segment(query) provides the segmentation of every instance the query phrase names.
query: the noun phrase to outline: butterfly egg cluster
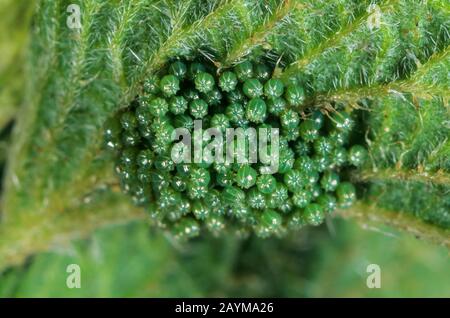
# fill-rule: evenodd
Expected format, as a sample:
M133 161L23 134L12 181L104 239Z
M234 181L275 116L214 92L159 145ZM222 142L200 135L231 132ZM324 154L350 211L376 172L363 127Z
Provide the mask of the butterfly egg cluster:
M122 189L131 196L136 204L145 206L160 226L171 231L179 238L196 237L204 228L216 234L227 228L240 234L247 234L253 232L262 237L282 234L291 229L296 229L306 225L320 225L325 217L336 209L350 206L356 198L354 186L343 177L349 168L362 165L367 155L365 147L358 145L349 146L349 135L354 124L352 117L342 109L327 113L313 107L309 110L298 111L305 101L304 88L294 81L287 85L272 75L274 68L264 63L241 62L233 68L219 72L213 64L176 60L163 70L161 75L148 78L144 84L143 94L135 99L127 109L121 111L108 121L105 130L105 143L117 156L116 170ZM175 163L172 156L172 148L177 141L172 139L175 128L183 127L192 133L195 120L201 120L204 128L214 127L223 131L228 128L278 128L278 170L271 174L262 172L263 165L259 162L254 163L222 162Z

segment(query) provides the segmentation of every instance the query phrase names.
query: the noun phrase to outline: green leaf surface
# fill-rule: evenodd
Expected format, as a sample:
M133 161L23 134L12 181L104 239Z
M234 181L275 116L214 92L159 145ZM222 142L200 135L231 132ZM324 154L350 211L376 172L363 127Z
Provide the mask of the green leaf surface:
M298 77L307 89L311 104L327 109L330 101L343 101L356 110L361 119L357 138L367 143L372 161L353 177L360 182L361 201L371 203L370 214L378 214L379 208L410 215L416 221L447 231L450 226L449 178L450 169L449 63L449 7L445 1L355 1L348 0L316 1L191 0L187 1L128 0L118 1L88 0L80 1L82 29L68 29L66 8L74 1L37 1L32 23L26 68L27 89L23 91L24 103L18 114L4 182L5 190L2 200L2 223L0 227L0 269L23 261L28 255L51 248L55 242L77 236L105 223L125 222L140 213L116 192L110 156L102 149L103 124L116 110L126 106L141 91L143 80L156 72L174 56L204 56L223 67L235 64L243 58L263 55L279 62L286 70L276 75L286 81ZM380 24L370 24L378 16Z
M328 222L329 228L306 229L299 235L292 235L283 239L262 240L255 238L241 240L231 236L194 240L180 245L164 236L161 232L149 231L148 226L140 222L97 230L88 240L77 240L65 248L43 253L31 259L28 263L0 274L0 297L444 297L450 294L448 267L450 261L447 249L414 238L387 228L377 228L378 232L364 230L353 222L336 219ZM381 270L381 288L367 289L366 281L369 275L366 268L370 264L378 264ZM66 282L69 275L66 270L70 264L80 265L81 288L68 289ZM400 263L403 269L398 271Z
M33 6L26 0L13 1L9 0L0 1L0 15L3 17L0 22L0 28L6 31L1 33L0 38L0 131L2 131L5 127L15 116L21 104L24 95L21 91L24 87L25 82L24 63L26 52L24 48L27 45L29 36L29 25L32 14Z

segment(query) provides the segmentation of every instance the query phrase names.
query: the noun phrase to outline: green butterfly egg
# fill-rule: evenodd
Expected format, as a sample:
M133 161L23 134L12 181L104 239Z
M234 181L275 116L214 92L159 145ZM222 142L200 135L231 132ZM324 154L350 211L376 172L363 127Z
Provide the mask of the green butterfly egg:
M288 225L289 229L294 230L298 230L307 225L307 222L305 217L303 213L302 212L297 210L289 216L288 221Z
M137 146L141 140L139 132L135 129L131 130L128 130L123 132L122 135L122 143L126 146L128 147L133 146Z
M120 158L119 160L121 165L124 166L128 167L133 166L136 164L137 148L132 147L128 147L123 150L120 156Z
M153 152L149 149L140 150L136 157L136 162L140 167L147 168L151 168L155 157Z
M338 187L340 179L338 174L334 172L330 171L328 171L323 174L323 175L320 182L322 187L325 191L331 192L335 190Z
M186 163L183 163L176 165L176 171L177 175L183 178L190 176L192 169L193 169L191 164Z
M155 117L152 122L151 125L152 130L156 133L158 132L166 126L171 125L171 120L168 116L164 115L163 116Z
M232 72L226 71L220 76L219 81L219 85L223 92L229 92L234 91L238 83L238 80L236 74Z
M291 212L293 210L294 206L293 202L291 198L289 198L281 204L278 208L279 211L285 214L287 214Z
M167 143L163 142L159 140L154 140L151 145L151 147L156 154L160 155L168 152L170 147L171 146Z
M286 92L285 96L287 101L288 101L289 105L296 107L302 105L305 100L305 93L303 89L303 88L298 85L289 85L286 90Z
M208 191L208 187L206 185L197 183L189 182L188 181L187 188L188 196L192 199L201 199L205 197Z
M313 146L314 148L315 153L319 155L324 156L330 155L333 149L333 145L329 138L325 137L318 137L314 142Z
M240 89L236 88L236 89L228 93L227 94L227 100L231 103L245 103L247 100L246 96L243 93Z
M219 173L218 174L216 179L218 184L223 187L227 187L233 185L234 181L234 173L231 171L228 171Z
M238 103L234 103L227 106L226 110L226 114L230 121L234 123L237 123L245 117L245 110L243 106L240 104Z
M357 167L362 166L367 159L368 155L367 149L360 145L355 145L353 146L352 146L349 152L348 158L350 163Z
M133 130L136 128L138 123L136 117L134 113L130 112L124 112L120 118L120 122L124 130L129 131Z
M192 211L196 219L203 220L207 218L210 213L210 211L208 207L201 201L195 201L192 206Z
M186 215L190 213L192 209L191 203L188 199L184 198L181 198L181 199L175 207L175 208L179 214L183 215L182 216Z
M169 156L164 155L156 158L154 164L156 169L162 171L167 171L167 172L171 171L175 169L175 165L171 157Z
M276 97L271 99L267 102L268 110L270 113L277 116L281 114L287 107L287 103L284 98L278 97Z
M353 184L352 184L348 182L343 182L337 187L336 191L336 195L338 200L339 205L344 208L348 207L352 205L356 199L356 190Z
M315 163L310 157L306 156L302 156L302 157L296 159L294 163L294 167L295 169L299 169L302 173L307 173L318 170L317 169Z
M225 132L226 129L230 127L230 122L227 115L223 114L214 114L211 120L211 127L215 127L219 129L224 132Z
M214 162L213 165L214 170L219 173L226 173L231 172L231 166L232 164L226 161L222 162Z
M160 126L158 132L155 133L155 138L156 142L160 142L167 145L170 145L172 140L172 136L174 129L175 128L171 125L169 124L165 124Z
M209 207L212 209L210 210L217 212L221 207L222 203L220 199L220 192L216 190L212 189L214 190L209 190L204 199L205 204Z
M269 79L264 85L264 93L267 97L272 99L281 97L283 95L284 91L284 85L282 81L278 79Z
M288 109L281 114L280 118L281 124L284 128L291 129L295 129L298 127L300 120L298 113L290 109Z
M283 126L282 131L282 136L286 138L288 142L289 141L296 141L299 137L299 129L298 131L297 127L293 128L284 128Z
M226 187L223 191L222 199L224 203L230 206L233 206L241 204L245 200L246 196L244 191L239 189L239 188L232 186L228 186L230 187Z
M348 132L352 129L354 125L354 121L353 120L349 114L344 112L337 112L333 114L332 118L332 122L335 128L340 131L343 132Z
M189 103L190 114L196 119L200 119L204 117L208 114L208 104L203 100L201 99L197 99L192 101Z
M336 198L332 195L328 194L321 194L317 199L317 203L321 205L326 213L331 213L336 210L337 206L337 202Z
M336 130L332 130L329 134L329 138L332 143L335 147L344 146L348 141L348 132L344 131Z
M160 88L164 95L169 97L174 95L179 91L180 87L180 83L178 78L174 75L166 75L161 79L160 84Z
M169 106L166 100L163 98L162 98L159 97L154 99L149 102L149 110L152 115L157 117L161 117L165 115L168 111L169 110Z
M328 169L329 169L332 164L330 157L327 155L321 155L318 154L314 155L312 159L313 159L317 171L322 172Z
M253 66L251 62L247 61L243 61L235 66L234 71L240 81L244 81L253 77Z
M259 63L255 65L254 70L254 75L256 78L262 82L268 81L271 76L272 72L271 68L267 65L263 63Z
M290 191L294 193L300 190L303 185L304 185L306 180L304 176L300 171L296 170L291 170L284 174L284 183Z
M176 61L172 63L169 68L169 73L170 73L174 75L178 78L181 79L185 78L187 74L187 68L186 64L180 61Z
M121 124L117 118L109 118L105 124L104 129L104 138L108 140L111 140L118 137L120 135L122 128Z
M161 191L159 200L163 202L167 207L172 208L178 204L181 200L181 196L179 192L175 191L173 188L167 187L169 188L166 188Z
M252 188L248 194L247 199L249 206L254 209L261 210L265 209L267 205L266 204L266 199L264 195L255 188Z
M309 144L301 140L297 140L295 143L294 148L293 148L295 152L300 158L305 157L306 157L309 155L311 150Z
M332 163L338 166L340 166L344 165L347 161L347 152L345 148L341 147L334 149L330 157Z
M120 183L122 187L123 190L124 188L127 193L130 189L130 185L133 185L136 181L136 175L137 171L135 166L123 166L117 165L116 168L116 172L117 174L120 178Z
M213 215L209 217L208 217L206 221L206 226L208 230L212 233L217 236L219 234L226 228L226 223L223 217L222 217L218 215Z
M190 64L188 72L189 76L191 79L195 79L195 77L198 73L205 72L206 70L205 64L197 62L194 62Z
M205 101L211 106L216 106L220 105L223 96L221 92L218 89L214 88L213 89L206 93L204 96Z
M257 173L255 169L254 169L248 165L244 165L239 168L239 169L236 175L236 182L241 188L246 189L250 188L251 187L256 184Z
M161 172L163 171L158 172L154 170L152 170L151 174L152 186L158 193L163 189L169 186L170 186L171 179L170 175L166 172Z
M230 213L236 218L244 222L247 220L251 220L251 215L249 218L250 211L248 207L244 204L242 203L238 203L230 207Z
M139 131L140 136L146 140L147 142L152 140L153 138L153 133L151 125L145 124L147 125L139 125L138 131Z
M304 141L308 142L312 142L320 136L319 131L316 127L316 125L311 121L305 121L301 123L299 127L300 135Z
M196 100L200 98L200 94L197 90L193 89L187 89L183 91L183 96L186 100L191 101Z
M311 191L305 188L301 189L300 189L295 192L292 197L293 204L297 207L302 208L306 207L310 202L311 201L313 196Z
M311 170L307 171L302 171L305 182L305 185L315 185L318 181L320 177L319 173L315 170Z
M191 184L208 186L207 185L210 183L211 178L210 174L208 170L203 168L198 168L194 170L192 170L190 176L190 180Z
M144 186L139 185L135 186L133 190L133 194L132 198L135 204L139 206L144 206L149 204L150 200L152 200L153 199L150 188L145 186Z
M180 240L185 240L196 237L200 234L200 227L197 221L190 219L182 219L175 225L173 229L174 229L173 233L176 238Z
M323 192L321 186L319 184L315 183L316 184L309 184L307 187L311 192L313 199L316 199L321 196Z
M172 114L177 115L182 114L187 110L188 106L188 101L182 96L173 96L170 100L169 105L169 109Z
M176 116L175 116L173 120L174 124L174 127L180 128L184 128L189 130L189 131L193 130L194 126L194 119L188 115L184 114Z
M154 76L151 76L145 80L143 85L144 91L148 94L157 94L159 91L159 80L158 78Z
M244 81L243 88L243 92L247 97L251 98L260 97L263 93L263 86L259 80L257 79L251 78L253 79L248 79Z
M210 92L214 87L215 82L214 78L211 74L204 72L199 72L199 73L195 75L195 87L199 92L206 93Z
M311 120L314 124L317 130L323 127L324 121L324 117L321 111L320 110L316 110L312 112L310 117L309 120Z
M269 207L272 208L276 208L284 202L288 197L288 192L287 188L283 184L279 183L278 182L274 190L269 196Z
M310 203L312 204L307 205L304 211L304 215L306 220L308 224L315 226L322 224L325 216L324 210L320 205L315 203Z
M264 194L270 194L274 192L276 188L277 183L275 178L272 175L268 174L263 174L259 176L258 175L256 184L259 191Z
M286 150L282 150L279 156L279 161L278 172L282 174L286 173L292 169L294 165L295 161L295 154L290 148Z
M282 224L282 218L280 214L275 211L271 209L267 209L269 210L265 210L261 216L261 220L260 221L262 225L272 231L278 229Z
M179 192L183 192L185 191L187 187L187 183L184 179L179 176L174 176L172 180L171 184L174 190L178 191Z
M140 105L140 106L136 108L135 115L137 120L140 127L140 128L147 125L151 122L152 118L152 115L148 106L148 104L144 104L146 105Z
M263 123L266 117L266 104L262 98L256 97L257 98L252 98L248 103L246 107L246 118L250 121L256 123Z

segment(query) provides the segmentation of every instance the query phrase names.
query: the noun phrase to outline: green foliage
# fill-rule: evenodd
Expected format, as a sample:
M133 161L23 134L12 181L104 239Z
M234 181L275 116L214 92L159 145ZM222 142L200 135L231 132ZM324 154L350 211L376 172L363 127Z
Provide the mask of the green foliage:
M127 226L104 229L95 233L89 240L75 242L71 247L59 252L44 253L37 257L27 266L22 266L0 275L0 296L83 297L188 297L240 295L274 295L282 293L287 280L293 278L304 271L297 266L304 252L292 242L287 248L282 241L265 241L247 240L243 241L231 236L218 239L211 237L206 240L194 240L182 245L175 245L159 233L150 233L147 225L134 223ZM68 289L66 285L66 268L68 264L78 264L81 269L81 289ZM279 253L290 251L296 252L289 267L292 272L288 275L283 275L283 263L268 257L268 251ZM260 279L267 275L268 267L275 267L270 280ZM255 266L254 258L260 259L269 266ZM292 288L300 293L301 285Z
M0 297L208 297L362 297L441 297L449 294L448 250L416 240L411 237L383 229L383 234L363 230L353 222L333 222L332 231L322 231L325 229L306 230L293 237L266 240L252 239L241 240L232 236L217 238L210 237L206 240L193 240L178 246L158 233L150 232L147 225L134 223L124 226L103 229L94 233L90 239L76 242L64 249L38 255L25 265L10 270L0 275ZM70 289L65 285L68 274L65 270L69 264L79 264L81 272L81 289ZM373 262L381 267L381 289L369 289L366 285L367 274L366 269Z
M363 201L370 205L371 215L383 217L380 204L394 213L382 222L396 225L391 220L408 214L416 222L429 224L448 232L449 223L448 194L450 166L449 125L449 17L448 4L443 0L331 1L286 1L218 0L160 1L144 0L104 1L92 0L80 1L82 30L69 29L66 24L68 0L36 2L26 61L26 91L7 96L24 95L24 105L17 115L13 145L10 151L2 200L2 223L0 227L0 269L23 261L28 255L50 248L53 244L86 234L88 230L104 224L123 222L142 216L141 212L130 207L118 192L109 157L101 148L104 122L117 110L127 106L142 91L145 80L159 71L174 56L194 57L203 56L221 68L264 55L287 70L276 69L273 75L288 85L294 77L304 87L305 101L299 107L314 105L327 111L331 102L346 102L360 118L353 141L369 146L369 161L352 176ZM371 27L366 21L376 19L368 4L378 4L380 24ZM423 201L405 194L411 189L419 192ZM0 106L1 121L12 116ZM379 193L390 193L386 204ZM1 70L2 83L7 77ZM258 76L265 77L263 69ZM295 96L301 102L300 93Z
M331 240L322 241L315 263L316 267L310 278L313 282L308 290L309 296L320 297L447 297L450 292L449 285L448 268L450 261L448 254L448 249L438 247L427 242L419 241L385 227L376 227L374 231L364 231L350 222L346 224L337 224L338 234ZM376 264L380 266L381 274L381 288L368 289L366 285L366 279L369 274L366 269L369 264Z
M3 17L0 22L0 28L7 31L0 34L0 131L4 129L11 119L13 119L21 103L24 95L22 92L25 82L24 62L26 53L24 49L28 42L29 32L28 28L32 13L32 7L28 0L21 0L17 1L9 0L5 0L0 3L0 13Z

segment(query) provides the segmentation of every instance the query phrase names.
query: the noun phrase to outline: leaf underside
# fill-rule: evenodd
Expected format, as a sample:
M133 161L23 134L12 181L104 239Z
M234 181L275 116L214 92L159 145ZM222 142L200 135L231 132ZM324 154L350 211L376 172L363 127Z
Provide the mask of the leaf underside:
M36 5L31 31L23 106L18 113L4 186L0 232L0 269L21 262L29 255L86 233L98 226L145 218L145 212L131 206L116 188L110 156L102 149L102 125L118 109L126 106L141 91L143 79L157 71L175 56L206 57L221 67L230 67L245 58L263 56L279 63L285 70L277 76L286 81L295 76L302 80L310 96L310 104L327 109L331 101L343 101L360 115L359 133L368 146L371 162L351 177L360 187L359 218L405 228L410 220L420 224L418 231L433 231L433 240L448 246L450 223L450 109L448 103L450 80L449 30L450 10L445 1L378 1L340 0L324 1L188 0L179 1L125 0L121 1L87 0L80 2L82 29L76 30L66 27L67 6L74 1L43 1ZM400 226L391 219L407 222Z

